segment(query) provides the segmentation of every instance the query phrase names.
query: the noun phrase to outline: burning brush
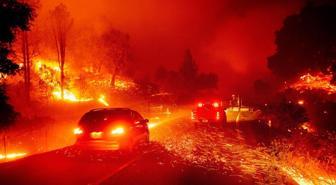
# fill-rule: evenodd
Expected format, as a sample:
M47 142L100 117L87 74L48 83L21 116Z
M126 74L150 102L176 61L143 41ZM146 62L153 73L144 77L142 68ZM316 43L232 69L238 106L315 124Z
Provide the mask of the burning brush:
M321 90L327 92L327 94L335 94L336 92L336 85L331 84L332 76L333 75L326 75L321 73L315 74L317 75L312 75L309 73L306 74L300 77L300 80L299 80L290 86L290 88L292 88L298 91L315 90Z

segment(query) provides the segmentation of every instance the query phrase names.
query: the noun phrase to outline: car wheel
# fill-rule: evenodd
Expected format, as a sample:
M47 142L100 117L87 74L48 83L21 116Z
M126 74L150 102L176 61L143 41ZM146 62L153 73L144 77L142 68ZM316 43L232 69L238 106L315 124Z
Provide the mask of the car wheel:
M143 152L144 149L149 145L150 141L149 139L149 135L148 134L145 136L146 137L140 140L136 143L135 143L133 147L133 151L139 152Z

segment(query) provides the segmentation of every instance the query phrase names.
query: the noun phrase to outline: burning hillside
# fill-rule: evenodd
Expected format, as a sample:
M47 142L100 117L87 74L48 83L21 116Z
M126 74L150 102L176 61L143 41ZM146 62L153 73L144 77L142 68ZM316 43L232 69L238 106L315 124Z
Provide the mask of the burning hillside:
M333 75L327 75L320 73L313 75L309 73L306 74L302 76L301 76L299 80L291 85L289 87L301 92L309 90L320 90L325 92L328 94L335 94L336 92L336 85L331 84L332 76Z
M71 70L70 68L66 68L66 84L64 90L62 98L62 94L59 79L60 73L60 69L57 62L52 60L37 59L33 61L34 65L33 71L36 76L36 86L39 86L41 90L39 93L51 100L59 101L76 102L84 102L95 101L105 106L109 106L108 100L109 89L111 86L111 80L110 75L103 75L99 73L95 73L89 70L83 70L84 72L79 73ZM129 80L117 78L114 84L114 90L121 91L126 91L135 86L133 82Z

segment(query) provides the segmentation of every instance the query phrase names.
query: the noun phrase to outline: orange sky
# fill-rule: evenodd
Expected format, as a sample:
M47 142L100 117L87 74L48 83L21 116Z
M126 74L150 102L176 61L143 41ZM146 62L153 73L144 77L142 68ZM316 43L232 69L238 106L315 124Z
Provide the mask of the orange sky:
M142 67L143 71L151 71L161 64L170 68L176 68L182 60L185 49L190 47L202 71L213 71L219 73L222 84L226 84L231 88L235 88L237 80L231 80L232 76L245 82L249 83L267 73L266 58L274 52L274 32L282 26L282 22L285 17L299 11L303 0L184 0L71 0L41 0L42 5L41 16L61 2L68 6L75 20L75 26L84 24L101 29L111 25L116 28L130 34L134 51L134 60Z

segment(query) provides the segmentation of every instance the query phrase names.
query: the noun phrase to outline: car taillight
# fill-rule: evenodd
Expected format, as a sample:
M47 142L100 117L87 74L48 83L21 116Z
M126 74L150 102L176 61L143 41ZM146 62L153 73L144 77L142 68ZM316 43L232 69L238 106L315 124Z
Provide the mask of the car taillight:
M79 135L83 134L83 130L80 128L78 127L74 129L73 132L75 135Z
M202 104L201 102L196 105L199 107L203 107L203 102Z
M220 120L220 112L216 112L216 120Z
M214 102L213 105L213 107L218 108L219 107L219 103L218 102Z
M112 136L113 135L121 135L125 133L125 129L122 127L118 127L114 129L111 131Z

